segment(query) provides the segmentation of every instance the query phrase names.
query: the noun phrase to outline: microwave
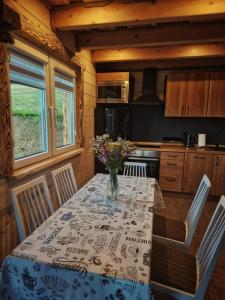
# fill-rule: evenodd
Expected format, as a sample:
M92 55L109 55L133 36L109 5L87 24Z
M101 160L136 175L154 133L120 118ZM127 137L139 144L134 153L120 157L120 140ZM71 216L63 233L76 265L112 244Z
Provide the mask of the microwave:
M129 91L129 73L127 72L115 72L113 73L98 73L96 74L97 80L97 97L96 102L99 103L128 103Z

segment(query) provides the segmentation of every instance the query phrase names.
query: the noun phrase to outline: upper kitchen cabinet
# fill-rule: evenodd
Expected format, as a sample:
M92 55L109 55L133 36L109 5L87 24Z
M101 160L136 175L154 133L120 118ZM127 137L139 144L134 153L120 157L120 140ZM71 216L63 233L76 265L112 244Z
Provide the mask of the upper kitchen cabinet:
M167 80L166 103L165 116L176 117L203 117L207 115L207 108L209 88L210 72L182 72L178 73L173 73L169 74Z
M196 117L203 117L207 115L207 107L209 90L210 72L192 72L188 73L188 79L187 88L186 99L185 116Z
M212 72L211 75L209 93L208 109L207 114L208 117L225 117L225 101L224 97L225 93L225 72Z
M166 93L166 101L165 112L165 116L169 116L174 117L183 116L186 102L187 84L187 75L189 74L182 72L184 73L172 73L168 74L167 78Z

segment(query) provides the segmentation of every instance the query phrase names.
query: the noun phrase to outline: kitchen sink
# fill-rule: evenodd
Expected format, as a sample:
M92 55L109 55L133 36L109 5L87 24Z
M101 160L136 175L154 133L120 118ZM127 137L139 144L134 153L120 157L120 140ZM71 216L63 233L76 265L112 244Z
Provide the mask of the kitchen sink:
M216 151L225 151L225 147L221 147L214 145L216 146L211 146L207 147L211 150Z

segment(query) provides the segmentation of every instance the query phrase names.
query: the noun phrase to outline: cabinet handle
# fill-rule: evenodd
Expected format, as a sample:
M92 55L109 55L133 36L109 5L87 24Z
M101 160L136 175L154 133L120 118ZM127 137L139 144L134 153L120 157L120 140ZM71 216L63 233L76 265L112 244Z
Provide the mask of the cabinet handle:
M168 166L176 166L178 164L174 163L167 163Z
M220 157L216 156L216 166L220 165L219 164L219 158Z
M185 107L186 106L182 105L182 117L185 113Z
M189 115L189 105L187 105L187 115Z
M199 159L205 159L205 157L201 156L195 156L192 158Z
M174 182L177 180L173 178L166 178L167 181Z
M177 156L178 155L174 155L168 154L168 157L176 158Z

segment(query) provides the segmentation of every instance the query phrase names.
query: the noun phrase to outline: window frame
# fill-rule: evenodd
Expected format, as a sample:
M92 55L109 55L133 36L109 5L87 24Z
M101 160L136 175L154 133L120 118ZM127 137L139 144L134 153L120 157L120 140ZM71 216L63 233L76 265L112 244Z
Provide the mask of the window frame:
M40 63L44 64L45 75L46 93L46 114L47 118L46 122L47 126L47 143L48 151L46 152L36 154L16 160L15 157L15 151L13 151L13 166L14 170L15 170L55 157L60 154L65 153L78 148L76 134L78 129L77 126L77 121L78 117L77 114L76 91L76 74L74 69L70 66L65 63L58 60L52 57L43 51L30 44L27 42L17 38L15 38L15 43L9 46L9 50L13 50L27 57L35 60ZM57 64L57 69L66 75L74 77L74 140L74 144L70 145L57 149L56 144L56 131L54 128L54 124L55 92L54 75L54 71L53 67ZM10 86L11 82L9 79L9 95L11 103L11 111L10 115L11 121L11 127L13 139L14 140L13 118L12 113L12 105L11 88ZM9 65L8 67L8 75L9 73Z
M52 110L52 146L53 156L67 152L77 148L77 134L76 118L77 120L76 111L76 76L75 71L63 63L60 62L54 58L50 57L50 77L53 78L55 77L55 70L60 72L72 78L73 78L73 82L74 86L73 92L74 98L73 97L74 117L74 125L73 123L74 129L74 144L66 145L60 148L57 148L56 141L56 137L55 114L55 107L56 109L55 100L55 81L53 80L50 82L51 86L51 105L53 109Z

